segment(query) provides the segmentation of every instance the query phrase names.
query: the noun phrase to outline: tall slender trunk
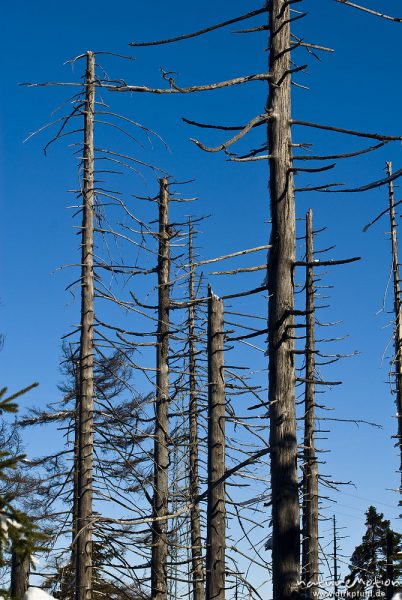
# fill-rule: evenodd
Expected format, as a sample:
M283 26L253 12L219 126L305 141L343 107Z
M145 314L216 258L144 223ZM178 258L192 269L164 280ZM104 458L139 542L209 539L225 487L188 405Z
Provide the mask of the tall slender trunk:
M305 371L306 375L305 394L304 439L303 490L303 528L302 563L303 581L305 585L307 597L313 599L318 598L319 589L317 584L319 575L318 548L318 467L315 448L315 349L315 291L313 261L314 261L313 218L311 208L306 215L306 279L305 283L306 303L306 320Z
M169 397L169 368L168 364L169 344L170 264L170 239L168 219L169 195L167 178L161 178L160 183L159 208L159 240L158 263L158 314L156 396L155 418L153 514L155 518L166 517L168 513L168 509L169 425L168 419ZM151 572L152 600L167 600L167 555L168 551L167 536L167 520L155 521L152 526L152 553Z
M71 563L73 567L71 581L71 587L74 588L74 579L77 557L77 545L78 523L78 507L79 487L78 483L79 479L79 414L80 382L80 375L79 362L74 357L72 352L69 359L72 361L75 387L74 389L75 393L74 429L73 464L73 489L72 514Z
M189 223L189 263L190 267L189 280L188 338L189 342L189 442L190 480L189 484L190 490L190 502L193 503L200 493L199 482L199 450L198 427L198 400L196 370L196 345L195 322L195 308L193 302L195 298L195 273L193 263L193 226L190 218ZM190 518L191 522L191 544L192 566L193 600L204 600L205 596L204 589L204 576L202 552L202 542L199 504L197 502L191 510Z
M224 482L216 483L225 475L225 394L224 371L224 310L222 300L213 294L209 286L208 315L208 487L207 510L207 544L206 567L206 600L225 600L225 551L226 529L225 493Z
M168 593L170 600L177 599L179 578L180 577L179 570L180 558L179 554L180 542L180 520L175 518L170 521L169 526L170 531L169 538L169 567L167 579ZM176 428L172 433L172 447L169 458L171 465L170 471L171 475L170 491L171 499L170 510L174 515L179 508L180 486L180 467L181 461L179 458L179 445L175 437L175 433L180 434Z
M394 188L393 181L389 181L389 208L391 231L392 253L392 261L394 300L395 324L395 355L394 359L395 367L396 391L397 423L398 421L397 440L397 444L399 449L400 461L399 467L401 480L400 481L400 492L402 495L402 326L401 295L397 230L395 208ZM392 163L387 161L387 173L390 178L392 174Z
M93 259L94 237L94 117L95 95L95 54L87 51L86 92L84 127L84 161L83 194L81 298L80 372L78 463L78 512L77 527L78 531L76 575L76 600L92 600L92 529L91 525L93 493L93 433L94 349L93 336L94 314L94 278Z
M11 567L11 578L10 595L13 600L23 600L24 595L29 586L30 557L27 553L20 554L12 550Z
M337 537L336 522L336 518L333 514L333 569L334 591L334 598L337 599L338 597L338 570L337 549Z
M290 122L291 117L290 38L290 3L286 0L269 0L268 5L269 9L270 49L269 70L272 77L269 86L269 95L267 107L270 183L269 183L272 225L271 234L271 247L268 263L268 287L269 295L268 328L270 427L272 515L272 539L273 543L272 558L273 600L286 600L297 596L300 577L300 522L298 488L295 401L295 374L292 336L294 301L293 266L295 259L295 211Z

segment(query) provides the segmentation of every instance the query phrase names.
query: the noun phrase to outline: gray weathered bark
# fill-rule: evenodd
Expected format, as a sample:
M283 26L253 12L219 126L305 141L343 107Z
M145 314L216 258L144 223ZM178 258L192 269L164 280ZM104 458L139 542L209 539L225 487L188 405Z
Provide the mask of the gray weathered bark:
M23 600L24 595L29 586L30 558L30 556L26 554L20 554L14 551L12 552L11 567L11 578L10 595L13 600Z
M86 89L86 97L84 123L84 154L82 239L81 306L80 361L79 365L80 373L78 463L78 511L77 526L78 534L76 552L76 600L92 600L92 529L91 525L93 493L93 441L94 349L93 336L94 314L94 277L93 258L94 236L94 118L95 96L95 57L93 52L87 52Z
M303 532L302 555L302 573L307 597L313 599L318 598L319 589L317 584L319 575L318 548L318 467L315 446L315 368L315 296L314 269L312 265L314 258L313 227L312 209L306 214L306 279L305 283L306 305L306 318L305 371L306 375L305 394L304 436L303 493Z
M272 507L272 568L274 600L286 600L297 596L300 579L300 523L298 489L296 424L295 409L295 376L292 334L294 302L293 265L295 258L295 209L292 165L290 121L291 117L290 38L290 3L286 0L272 0L268 3L270 32L269 47L270 52L269 69L271 76L267 109L269 117L268 136L270 178L269 182L272 226L271 233L271 246L268 263L268 275L269 305L268 328L270 427Z
M393 286L394 294L395 330L394 336L395 342L395 354L394 358L396 389L396 400L398 429L397 434L397 444L399 449L400 463L399 467L401 476L400 487L400 492L402 495L402 324L401 301L400 277L398 247L397 228L396 223L394 189L393 181L389 181L389 208L391 231L392 255ZM392 163L387 161L387 173L390 178L392 174Z
M213 294L209 286L208 315L208 487L207 510L207 543L206 566L206 600L225 600L225 551L226 529L225 493L225 482L216 483L225 475L225 394L224 371L224 312L222 300Z
M169 397L169 370L168 361L169 347L170 263L170 238L168 220L169 197L168 182L167 178L161 178L160 183L159 208L159 240L158 263L158 317L156 395L154 457L154 480L153 513L155 518L165 517L168 513L168 497L169 493L168 482L169 452L168 444L169 438L169 423L168 419ZM152 553L151 572L152 600L167 600L167 555L168 551L167 536L167 520L153 522L152 529Z
M195 308L193 302L195 298L195 268L193 264L193 226L190 219L189 224L189 263L190 267L189 280L188 336L189 344L189 445L190 479L189 484L190 500L192 504L200 494L199 479L199 450L198 427L198 399L196 369L196 345L195 322ZM200 506L196 502L191 510L191 544L193 591L193 600L204 600L205 596L204 587L204 577L200 515Z
M79 363L74 358L73 354L71 354L71 359L73 366L73 370L75 381L75 403L74 426L74 443L73 486L72 517L72 532L71 555L71 561L73 565L76 565L77 556L76 547L77 549L78 517L78 486L79 464L79 415L80 379L80 374Z
M338 592L338 574L337 545L337 536L336 521L336 517L337 516L333 515L333 569L334 591L334 598L337 599L339 595Z

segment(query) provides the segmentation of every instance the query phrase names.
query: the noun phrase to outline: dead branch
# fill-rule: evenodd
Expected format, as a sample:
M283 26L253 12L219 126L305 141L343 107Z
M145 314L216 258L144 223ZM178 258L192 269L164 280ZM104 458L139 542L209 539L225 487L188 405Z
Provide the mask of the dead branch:
M263 13L267 10L265 7L260 9L255 10L240 16L211 26L191 33L163 40L147 42L134 42L130 43L131 46L138 47L152 46L172 43L196 37L210 32L215 30L235 23L243 20L248 19Z
M363 132L358 131L345 128L342 128L310 122L290 119L291 125L298 125L312 128L316 128L324 130L347 134L349 135L371 139L375 139L383 141L398 141L402 140L402 136L392 136L380 134Z
M357 156L374 151L384 146L384 145L389 142L385 141L378 144L358 151L347 153L331 155L322 156L318 155L293 155L293 160L323 160L344 159L353 157Z
M254 127L258 124L265 122L270 118L266 113L258 116L249 121L243 129L237 134L231 138L227 141L215 147L208 147L203 144L198 140L193 138L190 138L198 147L207 152L218 152L226 149L238 141L242 138Z
M370 14L376 16L389 20L400 23L402 22L402 18L391 16L360 5L354 3L349 0L335 0L335 1L346 5L357 9Z
M118 86L104 85L103 87L112 92L134 92L160 94L185 93L190 93L208 91L224 88L245 83L251 81L268 81L271 77L269 73L258 73L260 74L255 74L236 78L211 84L203 85L196 85L185 88L181 88L177 86L172 78L168 79L171 88L152 88L144 86L140 86L123 84Z

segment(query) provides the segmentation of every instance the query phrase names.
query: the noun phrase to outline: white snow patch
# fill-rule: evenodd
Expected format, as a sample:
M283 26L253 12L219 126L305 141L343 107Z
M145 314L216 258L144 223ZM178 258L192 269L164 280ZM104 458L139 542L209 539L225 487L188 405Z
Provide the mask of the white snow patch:
M8 539L9 531L9 526L11 526L15 528L15 529L19 529L23 526L22 525L13 519L9 518L6 514L0 513L0 527L6 540Z
M51 596L39 588L34 587L30 587L26 593L25 594L23 600L56 600Z

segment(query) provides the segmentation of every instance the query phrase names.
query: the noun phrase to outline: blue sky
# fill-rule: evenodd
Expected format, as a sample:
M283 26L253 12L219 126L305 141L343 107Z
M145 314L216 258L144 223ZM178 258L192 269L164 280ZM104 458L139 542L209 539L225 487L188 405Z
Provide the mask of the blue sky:
M65 144L54 148L45 159L41 150L47 138L45 134L22 144L28 134L50 120L51 111L68 96L64 88L25 89L17 84L26 81L78 81L81 65L63 66L63 62L89 49L132 54L136 60L128 63L105 55L100 61L110 75L136 84L161 85L159 68L175 71L179 85L210 82L265 70L266 60L264 33L238 37L226 29L206 37L158 48L129 49L128 41L163 38L235 16L260 5L242 1L206 0L201 6L180 0L146 2L116 0L113 4L100 0L93 6L86 2L77 9L47 1L10 3L3 7L2 68L0 173L2 210L1 235L3 266L1 301L2 325L6 338L2 353L3 379L12 390L38 380L42 385L20 404L47 403L58 397L60 339L77 320L79 304L64 291L71 274L56 268L76 261L78 241L73 232L68 190L75 185L74 158ZM298 194L297 203L298 218L312 206L316 227L328 226L317 244L322 247L337 244L333 257L363 256L360 264L331 269L324 282L333 284L330 309L323 312L322 320L343 320L335 334L351 336L334 349L343 352L360 351L360 355L325 370L329 379L343 379L344 385L330 392L326 399L339 417L368 419L383 425L383 431L346 424L335 424L323 446L332 450L323 469L338 480L353 481L356 486L336 495L338 520L352 538L343 542L347 554L360 539L366 506L374 502L389 518L398 516L396 488L397 455L390 437L396 429L394 404L387 383L387 361L380 360L390 336L389 314L379 313L390 268L387 220L383 220L363 235L362 227L386 205L385 188L363 194ZM180 117L227 124L243 123L264 110L265 84L256 83L240 88L195 96L153 97L146 95L115 95L111 101L116 109L160 133L169 144L170 153L160 144L135 150L170 171L179 180L195 179L188 192L201 198L196 212L214 215L202 227L204 233L199 242L205 258L266 243L268 232L267 164L232 165L221 155L201 153L189 140L192 135L212 144L223 142L225 134L194 130L182 123ZM375 132L402 134L400 99L402 91L400 45L402 25L380 20L329 0L307 0L301 5L310 15L295 25L295 32L308 41L335 48L335 54L321 54L321 63L302 51L297 54L298 64L308 63L308 75L298 75L294 80L310 87L310 91L294 88L293 105L295 118ZM393 160L395 169L402 167L401 145L397 142L375 153L340 163L336 174L322 175L313 181L341 181L356 186L383 177L385 160ZM359 149L366 144L357 139L297 127L294 131L295 142L313 142L318 153L332 153ZM40 453L48 443L40 432L25 439L29 450ZM243 281L214 284L218 294L243 286ZM382 10L398 15L398 0L380 2ZM155 193L155 179L149 178L146 189ZM258 139L256 135L240 146L247 149ZM366 3L375 9L379 2Z

